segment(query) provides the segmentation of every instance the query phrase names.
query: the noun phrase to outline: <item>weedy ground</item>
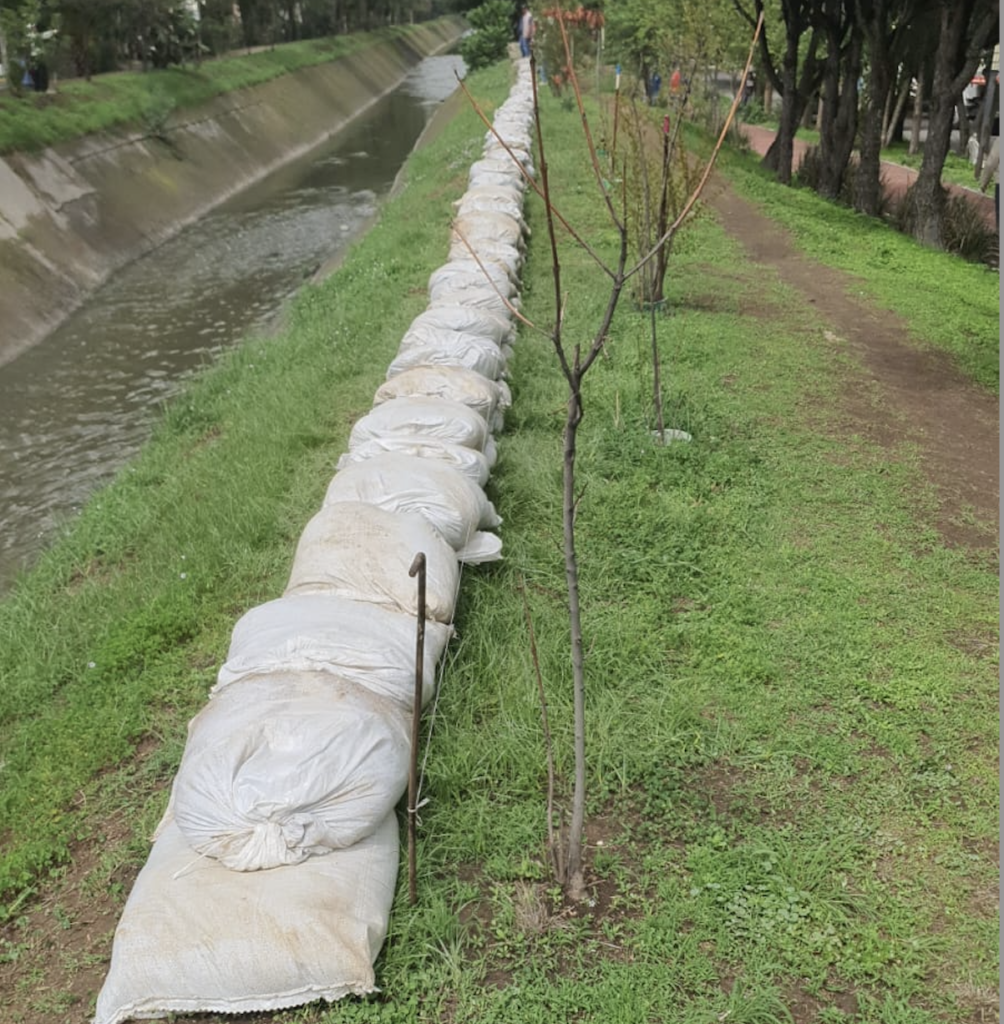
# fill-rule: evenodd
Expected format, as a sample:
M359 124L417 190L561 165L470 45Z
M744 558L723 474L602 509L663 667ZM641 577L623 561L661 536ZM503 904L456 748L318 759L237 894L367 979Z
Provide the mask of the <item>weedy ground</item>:
M668 425L691 433L691 443L653 442L648 321L625 297L601 360L588 378L580 440L578 521L588 688L588 902L569 906L551 879L545 856L545 756L523 593L547 690L562 806L570 789L571 694L560 519L562 384L547 337L523 330L510 371L514 398L489 491L504 521L505 561L465 571L455 641L444 663L428 747L419 855L419 904L409 908L404 872L378 971L379 996L268 1016L276 1022L668 1022L922 1024L997 1020L997 552L945 543L916 445L876 446L848 415L844 398L865 376L853 353L824 344L826 322L775 274L763 273L707 209L679 241L669 268L669 314L659 320ZM145 852L183 746L185 720L202 705L239 614L281 592L297 536L318 506L353 419L366 410L409 320L426 305L425 278L445 258L449 210L483 141L479 122L465 110L409 165L408 186L336 274L296 298L284 334L248 341L171 406L153 443L0 606L0 824L4 905L0 984L12 1021L84 1020L104 975L115 920ZM899 255L871 275L876 305L924 292L906 311L917 344L953 347L940 328L939 303L975 339L995 331L997 277L886 233L881 241ZM724 171L804 242L803 260L875 262L875 237L866 223L772 188L736 158ZM558 207L598 248L615 245L581 144L578 117L544 96L544 121ZM584 253L562 244L568 339L590 339L605 296L603 280ZM555 314L542 205L532 198L523 312L544 328ZM506 95L506 68L471 76L474 94L489 110ZM959 365L990 383L977 363L959 353ZM811 243L823 218L829 245ZM957 310L956 280L972 300Z

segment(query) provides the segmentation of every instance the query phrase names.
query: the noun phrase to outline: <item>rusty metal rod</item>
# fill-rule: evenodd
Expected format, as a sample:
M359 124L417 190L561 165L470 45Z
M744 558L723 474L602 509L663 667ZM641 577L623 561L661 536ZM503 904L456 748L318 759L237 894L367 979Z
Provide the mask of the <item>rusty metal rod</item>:
M420 739L420 723L422 704L426 610L426 555L420 551L415 557L409 571L410 578L418 577L415 687L412 726L408 792L408 847L409 899L411 906L417 902L417 884L416 845L418 786L418 751Z

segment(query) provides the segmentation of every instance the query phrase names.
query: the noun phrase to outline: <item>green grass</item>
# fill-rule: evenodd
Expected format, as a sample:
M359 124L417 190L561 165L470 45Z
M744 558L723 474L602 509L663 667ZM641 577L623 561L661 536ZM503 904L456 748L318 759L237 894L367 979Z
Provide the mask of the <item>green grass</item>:
M0 95L0 154L16 151L30 152L89 134L119 127L157 126L171 111L199 105L225 93L263 83L297 69L336 60L385 40L409 35L410 26L396 26L360 33L285 44L250 54L236 54L195 65L143 72L123 72L96 76L90 81L75 79L59 83L56 95L27 94L19 98L8 92Z
M985 266L933 255L879 219L867 218L824 200L808 190L781 187L751 157L733 153L724 153L720 165L735 187L791 232L798 247L807 256L855 275L855 288L904 318L916 343L949 352L964 372L995 393L999 388L999 347L997 329L999 305L998 275Z
M63 859L83 820L77 797L101 771L128 758L140 740L160 731L159 720L185 718L203 701L239 612L281 592L295 540L320 500L353 420L372 406L372 397L410 319L423 309L427 275L445 259L450 206L480 145L479 121L471 114L455 124L433 158L419 153L411 164L412 198L387 209L381 229L365 240L338 273L338 284L301 292L285 334L249 341L169 408L148 451L90 504L70 534L0 606L0 831L6 837L0 864L0 890L10 895L35 884L39 872ZM396 300L373 305L374 290ZM498 71L488 88L502 87Z
M659 321L669 424L693 433L692 444L652 444L647 321L624 303L586 389L580 447L579 539L587 668L590 904L568 907L545 869L544 747L521 591L524 581L548 694L562 804L571 778L571 697L560 522L562 384L547 339L523 331L510 372L514 399L489 492L504 519L505 561L467 570L429 755L419 853L419 905L408 907L404 872L378 972L379 996L273 1015L280 1022L673 1022L920 1024L973 1021L997 1003L996 575L992 556L944 546L934 528L934 502L910 448L890 453L849 431L839 398L862 368L823 344L816 314L744 256L710 215L678 242L669 272L672 315ZM281 590L296 537L318 504L353 417L364 411L408 321L424 304L424 278L445 256L449 203L460 194L483 132L468 112L409 164L409 186L333 277L297 297L287 333L247 344L172 405L150 450L87 508L78 526L0 606L3 885L14 918L77 839L97 840L119 816L133 825L90 875L97 894L136 870L182 747L185 719L202 704L238 614ZM548 159L562 211L601 248L612 245L578 140L577 117L546 97ZM563 246L568 339L588 339L603 303L603 281L585 256ZM533 199L524 312L546 326L553 288L541 205ZM907 266L950 302L955 260L914 247ZM853 216L827 221L834 251L813 250L833 265L861 242ZM801 239L828 209L794 196L784 220ZM738 162L727 172L776 215L782 200ZM476 95L497 101L504 93L505 68L472 77ZM917 319L918 343L939 344L928 320ZM760 318L737 312L754 296Z
M946 158L941 177L943 184L953 184L975 190L978 186L974 173L974 169L965 156L949 153ZM883 159L914 169L919 171L923 158L923 146L914 154L908 153L908 143L894 143L883 151Z

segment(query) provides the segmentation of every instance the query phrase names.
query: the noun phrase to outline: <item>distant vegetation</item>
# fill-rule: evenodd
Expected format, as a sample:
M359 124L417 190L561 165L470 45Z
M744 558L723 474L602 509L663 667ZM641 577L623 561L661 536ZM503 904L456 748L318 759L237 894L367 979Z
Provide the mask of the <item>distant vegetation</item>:
M36 150L62 141L122 125L139 125L155 136L173 110L193 106L230 91L259 84L302 67L324 63L346 56L377 41L404 35L413 30L407 25L320 39L306 40L248 54L239 53L194 65L178 66L145 72L130 71L62 82L55 94L21 98L0 94L0 153Z

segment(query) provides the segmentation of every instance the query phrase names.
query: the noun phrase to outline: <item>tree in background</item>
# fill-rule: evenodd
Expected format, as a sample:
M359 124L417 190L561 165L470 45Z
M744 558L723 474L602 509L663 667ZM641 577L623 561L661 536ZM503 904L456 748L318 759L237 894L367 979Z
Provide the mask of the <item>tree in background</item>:
M917 179L908 196L912 234L926 244L941 248L947 194L941 183L941 172L949 149L957 100L977 69L982 53L995 42L999 34L999 6L997 0L938 0L934 5L939 29L936 48L932 58L933 82L923 159Z
M513 20L516 13L515 4L510 0L489 0L484 4L469 11L466 16L474 31L462 39L459 48L462 57L469 68L474 69L487 66L504 58L507 54L508 44L513 38Z

